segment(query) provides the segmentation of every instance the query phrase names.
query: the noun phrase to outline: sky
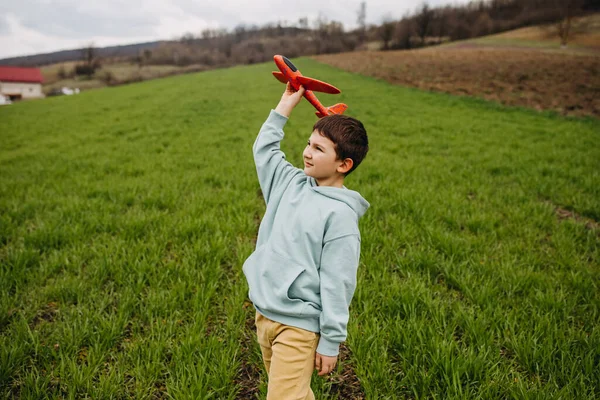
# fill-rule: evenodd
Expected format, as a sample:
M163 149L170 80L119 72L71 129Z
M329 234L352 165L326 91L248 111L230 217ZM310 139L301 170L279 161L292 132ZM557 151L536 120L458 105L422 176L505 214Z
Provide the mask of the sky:
M103 0L0 0L0 58L28 55L80 48L93 43L97 47L128 44L159 40L175 39L186 33L199 34L202 30L224 28L230 30L241 24L250 25L262 25L286 20L288 24L297 22L299 18L308 17L310 23L320 17L344 23L345 30L355 28L361 0L296 0L287 2L280 0ZM367 0L366 15L368 24L379 24L385 19L398 19L407 12L413 12L424 0ZM468 0L428 0L430 6L466 3Z

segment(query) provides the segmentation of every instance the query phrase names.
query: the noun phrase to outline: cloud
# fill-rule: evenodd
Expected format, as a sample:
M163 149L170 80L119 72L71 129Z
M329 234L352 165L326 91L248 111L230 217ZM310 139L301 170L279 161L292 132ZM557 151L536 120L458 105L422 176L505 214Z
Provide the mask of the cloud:
M4 27L0 36L0 56L7 57L25 54L43 52L62 47L72 47L78 44L78 40L49 36L24 26L14 14L5 14L2 23Z
M176 38L187 32L199 33L206 28L217 28L223 26L217 19L198 16L214 14L220 17L231 16L226 12L215 12L211 7L197 8L194 13L169 0L145 0L142 7L131 2L125 3L116 0L90 1L61 0L63 1L23 0L10 5L0 5L0 58L82 47L91 42L98 46L115 45ZM179 1L185 6L188 1Z
M153 39L149 37L129 37L125 40L122 36L97 36L86 38L75 38L43 33L23 25L19 19L13 14L8 14L3 17L9 34L0 34L0 57L8 57L17 56L25 54L35 54L55 51L61 49L72 49L84 47L91 42L100 47L114 45L143 42Z

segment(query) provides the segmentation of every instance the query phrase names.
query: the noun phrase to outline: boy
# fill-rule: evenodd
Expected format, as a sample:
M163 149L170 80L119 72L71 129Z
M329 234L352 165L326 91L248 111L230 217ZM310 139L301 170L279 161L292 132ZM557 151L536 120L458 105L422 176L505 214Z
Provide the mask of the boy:
M310 384L312 372L316 368L320 376L331 373L337 361L340 343L346 339L349 314L348 308L354 293L360 253L360 235L357 222L370 205L359 193L343 187L344 178L360 164L368 150L368 138L362 123L350 117L339 115L327 116L317 122L303 153L305 166L303 170L295 168L287 161L279 145L284 136L283 128L293 109L301 99L304 92L303 86L297 91L288 83L280 102L261 128L253 148L260 186L267 205L266 212L260 225L256 248L244 263L243 270L249 285L249 296L256 309L257 335L268 376L268 399L315 399Z

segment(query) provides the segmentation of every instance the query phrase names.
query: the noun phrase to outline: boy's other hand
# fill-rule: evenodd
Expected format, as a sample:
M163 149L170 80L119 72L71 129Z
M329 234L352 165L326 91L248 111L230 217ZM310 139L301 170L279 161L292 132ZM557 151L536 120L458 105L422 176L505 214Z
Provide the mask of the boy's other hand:
M290 114L293 109L300 101L305 91L304 87L300 86L299 90L297 91L293 88L291 84L288 82L285 90L280 101L275 110L275 111L284 116L289 118Z
M318 375L321 376L328 374L332 372L336 364L337 360L337 356L327 356L316 353L315 360L315 368L319 371Z

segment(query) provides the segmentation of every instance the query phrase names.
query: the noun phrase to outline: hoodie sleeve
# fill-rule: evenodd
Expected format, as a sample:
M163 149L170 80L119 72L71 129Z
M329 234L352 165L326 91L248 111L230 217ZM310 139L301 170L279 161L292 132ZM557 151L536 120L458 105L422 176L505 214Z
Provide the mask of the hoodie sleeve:
M292 177L297 169L285 159L285 155L280 149L280 142L284 136L283 128L288 119L275 111L271 110L269 117L262 126L253 146L253 153L260 186L266 203L268 203L272 193L279 187L286 184Z
M318 353L328 356L337 356L339 352L339 345L347 338L347 325L349 318L349 306L356 287L356 278L360 254L360 236L356 234L349 234L329 241L324 244L321 257L320 276L320 285L322 308L320 316L320 339L317 349Z

